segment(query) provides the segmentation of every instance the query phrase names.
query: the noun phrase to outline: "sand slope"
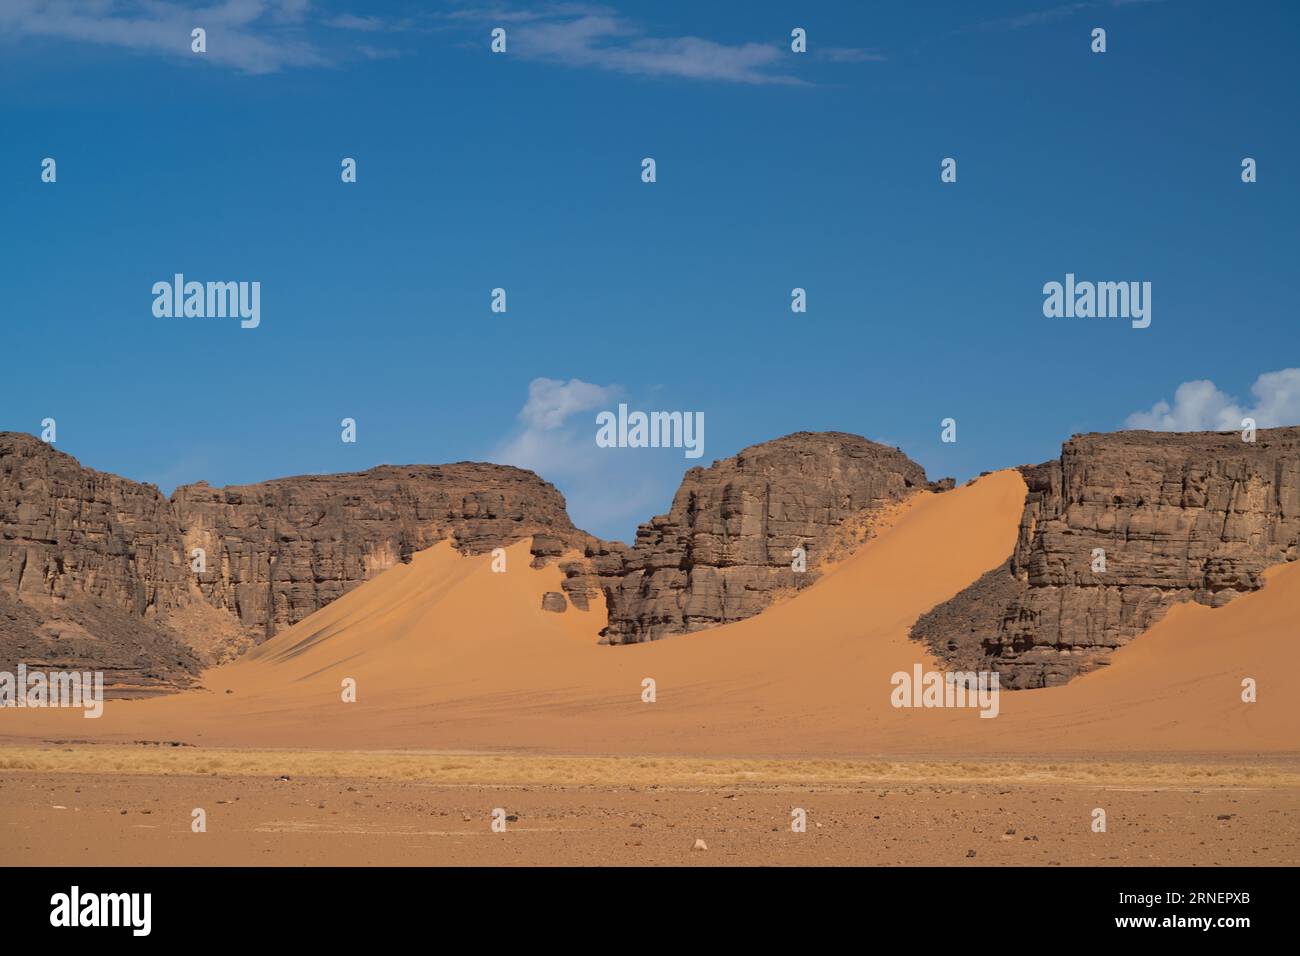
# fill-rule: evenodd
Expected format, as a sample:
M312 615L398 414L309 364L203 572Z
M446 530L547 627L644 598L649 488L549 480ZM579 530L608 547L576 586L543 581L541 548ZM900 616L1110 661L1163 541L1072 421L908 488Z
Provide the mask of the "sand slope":
M805 591L755 618L697 634L629 647L596 646L604 609L556 614L540 610L541 592L560 589L558 568L530 569L526 541L508 550L509 572L493 574L488 557L460 558L447 543L418 554L282 633L247 657L204 675L205 690L149 701L111 704L98 722L59 711L0 711L0 738L177 739L209 746L535 750L556 753L809 754L1295 750L1300 739L1300 711L1281 683L1300 660L1300 647L1287 631L1300 599L1300 567L1277 569L1264 590L1217 610L1187 605L1113 657L1112 665L1062 688L1002 694L1000 717L981 720L975 710L893 709L889 675L934 661L905 635L915 618L1004 560L1013 547L1025 490L1018 472L1000 472L951 493L917 495L902 507L894 525ZM1241 677L1261 680L1260 703L1240 703ZM358 701L349 705L339 699L343 678L356 680ZM641 701L643 678L655 679L657 701Z

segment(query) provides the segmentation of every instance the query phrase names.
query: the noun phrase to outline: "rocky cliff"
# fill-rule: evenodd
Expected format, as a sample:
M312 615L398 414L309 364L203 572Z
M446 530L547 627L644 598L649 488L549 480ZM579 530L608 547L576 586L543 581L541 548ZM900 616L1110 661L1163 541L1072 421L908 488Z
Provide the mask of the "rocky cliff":
M279 479L254 485L213 488L205 484L178 487L172 499L187 554L202 548L207 569L195 575L198 588L210 604L228 611L243 625L265 637L293 624L375 575L448 537L464 553L484 553L531 536L535 565L571 549L582 550L592 539L572 526L561 493L531 472L507 466L463 463L440 466L383 466L357 473Z
M94 471L29 435L0 432L0 671L28 666L105 670L109 684L130 690L182 687L201 670L302 619L371 577L446 538L464 553L482 553L529 538L535 566L576 551L563 565L563 591L545 594L541 607L558 613L603 595L608 611L605 643L636 643L747 618L817 579L820 566L850 552L869 536L888 508L921 489L945 490L899 451L846 433L799 433L746 449L733 458L687 472L668 512L640 526L634 546L602 542L572 527L559 491L530 472L496 465L385 466L358 473L290 478L237 487L182 486L169 501L154 487ZM917 621L912 634L962 669L997 669L1010 688L1057 684L1099 664L1182 600L1216 606L1263 585L1263 569L1296 558L1300 543L1300 428L1262 430L1252 444L1235 434L1130 432L1076 436L1055 461L1022 469L1028 489L1017 545L1008 562Z
M572 527L559 491L530 472L506 466L465 463L441 466L385 466L354 474L286 478L249 486L213 488L203 484L181 487L169 501L155 487L84 468L73 458L28 434L0 433L0 670L13 670L20 661L32 666L105 670L107 683L129 690L189 685L203 666L225 659L310 614L370 577L447 537L464 553L481 553L531 537L534 565L590 546L594 539Z
M0 586L20 597L63 599L79 594L97 598L140 617L179 605L187 587L177 548L177 526L166 498L154 487L91 470L32 436L5 432L0 435Z
M199 672L200 656L168 622L169 616L191 600L179 549L179 529L166 498L156 488L81 467L76 460L30 435L0 432L0 669L12 672L19 661L42 668L68 668L94 663L109 685L184 686Z
M640 526L634 547L602 544L588 551L587 560L564 565L571 598L603 590L610 618L603 638L611 644L634 643L702 629L756 615L780 595L813 583L819 563L853 548L870 532L871 514L919 490L934 486L927 484L924 470L900 451L850 434L801 432L748 448L734 457L687 472L668 512ZM806 571L794 570L796 548L804 550Z
M957 667L999 670L1003 685L1015 688L1055 685L1106 662L1110 653L1155 623L1176 603L1192 601L1215 607L1263 586L1262 571L1273 564L1296 559L1300 538L1300 427L1260 430L1254 443L1244 442L1239 433L1158 433L1138 431L1077 436L1065 444L1058 460L1022 469L1028 489L1017 545L1008 562L918 621L912 633Z

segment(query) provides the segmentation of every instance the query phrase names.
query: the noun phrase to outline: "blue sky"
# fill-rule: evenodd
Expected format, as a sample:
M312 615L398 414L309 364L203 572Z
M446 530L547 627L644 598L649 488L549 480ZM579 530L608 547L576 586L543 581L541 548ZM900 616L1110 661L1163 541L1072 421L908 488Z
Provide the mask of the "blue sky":
M845 430L899 446L939 478L1049 459L1072 433L1125 427L1218 427L1244 409L1265 425L1300 423L1296 301L1298 9L1293 3L1128 2L1028 3L777 3L437 4L219 0L207 4L9 0L0 7L0 167L4 305L0 429L39 432L43 417L58 420L58 447L92 466L164 487L203 479L221 485L393 463L495 460L530 465L565 491L575 522L598 535L629 539L639 521L666 510L684 469L795 430ZM679 449L596 449L595 414L622 401L635 409L704 412L705 457L690 462ZM179 272L194 280L261 282L261 326L247 331L229 319L155 318L151 285ZM1043 285L1070 272L1086 280L1152 282L1152 323L1043 317ZM190 53L190 28L207 25L208 53ZM507 53L488 51L494 26L507 29ZM341 158L357 159L358 182L340 182ZM341 418L357 419L358 442L340 442ZM507 314L489 311L492 288L507 289ZM942 158L958 160L957 183L940 183ZM1242 158L1258 160L1258 183L1241 183ZM807 289L808 313L790 312L793 287ZM808 53L790 51L792 28L807 29ZM57 183L40 182L42 158L57 159ZM940 442L943 418L958 420L957 443ZM1107 52L1090 52L1092 28L1107 29ZM640 181L645 156L657 160L657 183Z

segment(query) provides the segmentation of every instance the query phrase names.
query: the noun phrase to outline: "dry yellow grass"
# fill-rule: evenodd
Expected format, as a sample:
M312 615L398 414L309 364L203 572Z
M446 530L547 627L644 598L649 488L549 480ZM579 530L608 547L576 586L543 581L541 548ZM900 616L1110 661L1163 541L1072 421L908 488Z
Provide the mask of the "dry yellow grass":
M341 777L425 782L444 785L688 786L879 785L910 784L949 785L980 783L1019 785L1071 785L1168 788L1261 787L1300 788L1300 762L1275 758L1254 763L1218 758L1171 762L1147 759L1033 761L1020 759L981 759L865 760L655 757L651 756L557 756L407 752L226 750L148 746L23 747L0 748L0 770L92 774Z

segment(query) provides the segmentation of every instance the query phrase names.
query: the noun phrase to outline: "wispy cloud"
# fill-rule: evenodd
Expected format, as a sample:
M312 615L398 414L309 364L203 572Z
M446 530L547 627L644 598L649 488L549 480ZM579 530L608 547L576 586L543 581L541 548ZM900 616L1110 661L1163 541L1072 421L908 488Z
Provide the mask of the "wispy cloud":
M1023 14L1011 16L997 21L991 21L989 25L1006 27L1012 29L1020 29L1064 18L1082 11L1096 8L1102 5L1097 2L1075 2L1036 11L1030 11Z
M1163 2L1163 0L1076 0L1071 2L996 19L982 21L973 25L973 29L989 30L1006 29L1023 29L1062 19L1081 12L1151 3Z
M374 16L361 16L350 14L341 14L323 19L324 25L336 29L375 33L394 32L400 32L412 27L412 21L408 19L390 19Z
M524 58L578 68L590 68L650 77L669 77L748 84L802 85L807 82L787 71L793 54L779 42L730 44L690 35L655 35L647 26L602 6L562 3L527 9L481 7L457 10L447 16L462 21L507 28L509 53Z
M1244 418L1253 418L1258 427L1265 428L1300 424L1300 368L1288 368L1260 375L1251 388L1253 403L1240 401L1222 392L1211 380L1184 381L1175 391L1173 401L1159 400L1149 410L1132 413L1125 421L1125 428L1165 431L1240 430Z
M531 8L510 8L498 5L471 5L441 14L446 19L468 21L491 21L498 24L505 24L593 14L610 14L614 12L607 6L578 2L556 2L539 4Z
M285 67L326 66L330 59L303 35L302 27L310 6L307 0L224 0L195 10L168 0L5 0L0 5L0 37L55 39L186 57L231 67L250 74L273 73ZM206 30L206 54L191 53L191 31L198 26Z
M598 3L558 2L530 6L467 4L435 12L411 8L403 15L375 14L362 5L356 12L337 9L315 10L309 0L219 0L196 9L178 0L0 0L0 41L44 38L185 58L190 62L220 65L251 74L268 74L291 68L332 66L355 58L378 59L399 55L398 50L372 44L339 45L339 38L348 33L386 40L404 34L473 29L483 31L476 43L487 49L487 30L500 25L508 30L508 53L527 60L641 76L760 85L803 85L809 82L793 72L799 61L781 37L759 42L732 43L655 29ZM870 49L812 46L812 60L844 64L883 60L884 56ZM191 31L197 26L207 31L205 54L191 52Z
M882 62L887 59L884 55L874 51L862 48L827 47L813 46L812 51L813 55L831 62L838 63Z

